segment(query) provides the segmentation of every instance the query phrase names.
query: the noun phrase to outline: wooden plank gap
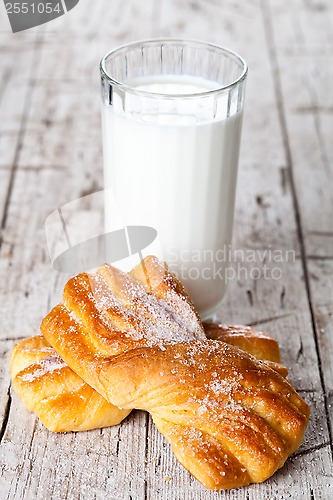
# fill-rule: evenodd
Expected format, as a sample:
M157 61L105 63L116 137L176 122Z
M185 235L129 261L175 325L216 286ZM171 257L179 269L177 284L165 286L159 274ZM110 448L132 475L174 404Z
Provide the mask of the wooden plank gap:
M310 96L311 100L312 116L314 120L314 126L320 148L320 155L321 161L328 175L330 176L331 172L330 162L325 141L323 137L320 120L319 105L317 95L312 83L308 77L305 84ZM301 24L297 15L294 18L294 24L297 29L297 35L300 45L305 48L303 49L307 54L306 38Z
M12 68L7 68L4 72L4 73L1 80L0 89L0 107L1 105L5 91L9 82L12 72Z
M7 391L7 398L3 419L0 430L0 445L2 441L6 431L7 425L8 424L12 400L10 389L10 384Z
M148 482L147 478L148 460L148 447L149 449L148 442L148 438L149 422L150 416L148 412L146 412L145 417L145 451L144 456L145 464L145 468L144 489L144 500L148 500Z
M294 453L291 457L291 459L293 458L297 458L301 456L308 455L323 448L330 446L330 441L325 441L327 442L322 443L307 449L303 450L299 452Z
M313 231L308 231L308 234L311 235L327 237L333 237L333 230L332 232L328 231L324 231L312 230Z
M116 450L116 455L118 459L119 456L120 439L121 440L120 438L121 426L119 426L117 433L117 437Z
M26 338L28 337L24 336L18 336L16 337L10 337L0 338L0 342L6 342L13 341L13 342L25 339Z
M290 312L288 313L287 313L270 317L261 319L248 323L248 326L252 327L263 324L278 320L294 315L296 313Z
M272 15L269 1L260 0L264 31L266 39L272 74L273 85L277 103L277 109L283 144L285 152L287 169L288 171L296 224L301 256L302 268L304 276L305 289L311 318L313 336L315 345L319 373L324 399L325 413L328 429L332 459L333 459L333 446L329 407L320 350L319 345L318 336L311 296L310 284L305 245L304 233L302 225L302 221L292 165L291 149L288 134L284 105L283 100L281 78L275 41L273 27Z
M307 257L308 260L321 261L329 261L333 260L333 255L331 256L309 255Z
M318 113L329 114L333 114L333 108L331 107L325 107L327 108L317 105L319 104L315 104L315 105L299 107L293 109L292 111L297 114L311 114Z

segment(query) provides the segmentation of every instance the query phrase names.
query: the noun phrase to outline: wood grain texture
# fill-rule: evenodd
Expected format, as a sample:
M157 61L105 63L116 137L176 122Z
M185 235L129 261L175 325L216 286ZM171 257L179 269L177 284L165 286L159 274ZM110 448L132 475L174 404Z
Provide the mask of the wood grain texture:
M333 48L333 6L329 0L270 0L242 2L238 0L184 0L114 1L100 0L94 4L82 0L72 12L44 26L12 35L0 4L0 216L2 223L0 237L1 337L0 402L0 492L3 499L68 499L210 499L330 499L333 495L332 438L333 351L333 224L332 214L333 186L333 122L332 66ZM51 269L44 236L44 220L57 206L102 188L102 168L98 60L113 46L149 36L177 36L203 39L230 47L242 54L250 66L237 196L234 241L234 249L258 251L255 263L235 258L234 269L244 268L239 277L230 281L227 297L218 316L222 321L254 324L280 340L283 362L290 368L290 380L312 406L310 425L301 448L288 462L284 468L263 484L228 492L212 493L207 491L176 462L167 444L144 413L134 412L120 426L100 431L61 435L50 434L9 392L8 353L14 338L35 334L43 315L59 300L66 275L60 275ZM281 279L253 279L255 269L264 266L262 252L268 249L292 252L284 262L266 263L281 270Z
M332 214L333 204L333 178L332 147L333 129L332 96L329 90L329 83L332 79L332 54L327 53L327 48L331 46L332 40L330 27L332 22L332 10L329 3L308 2L300 15L296 8L282 11L287 2L273 2L271 8L265 7L265 18L274 20L271 36L267 37L272 59L275 61L276 93L281 102L280 111L280 121L284 136L284 143L287 159L290 166L294 204L298 226L303 272L311 317L313 333L323 394L332 452L332 377L333 355L332 342L329 334L325 333L323 326L330 323L330 315L326 311L331 309L333 297L332 282L332 269L323 262L331 259L332 251L329 247L333 242L332 236L333 224ZM328 294L324 297L317 293L324 281ZM292 75L287 69L291 62L298 70ZM327 289L327 276L325 269L330 274L331 289ZM322 53L318 53L318 47L323 47ZM288 39L288 49L284 48Z

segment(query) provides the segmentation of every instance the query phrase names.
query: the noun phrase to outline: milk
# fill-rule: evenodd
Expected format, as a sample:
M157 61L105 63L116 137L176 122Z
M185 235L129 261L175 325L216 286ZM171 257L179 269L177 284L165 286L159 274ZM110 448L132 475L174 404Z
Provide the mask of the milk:
M140 225L151 226L157 230L161 249L159 257L167 261L183 282L202 317L208 316L222 300L225 290L224 270L227 263L218 258L220 250L229 246L232 234L235 188L239 150L242 113L238 112L226 119L200 123L171 112L161 113L158 117L144 114L125 117L113 111L113 107L104 104L102 114L103 122L104 171L105 187L111 188L116 198L124 225ZM194 77L161 75L152 79L141 78L129 83L137 89L153 93L176 94L188 94L204 92L218 88L218 83ZM106 198L106 226L112 228L113 209Z

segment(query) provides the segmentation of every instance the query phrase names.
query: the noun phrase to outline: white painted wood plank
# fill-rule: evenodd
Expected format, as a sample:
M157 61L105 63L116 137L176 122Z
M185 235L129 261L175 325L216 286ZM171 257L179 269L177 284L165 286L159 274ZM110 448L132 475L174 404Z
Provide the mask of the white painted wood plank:
M23 469L21 474L14 473L10 478L9 491L15 491L19 498L29 499L33 497L41 500L47 496L57 499L69 498L74 499L85 498L89 499L104 498L116 499L121 498L144 498L145 463L144 458L145 451L140 433L146 421L145 414L136 412L120 425L102 431L98 430L82 433L54 434L47 431L39 423L34 433L29 458L31 462L32 470L26 480ZM8 444L8 454L17 449L20 443Z
M37 48L36 45L36 36L30 38L27 43L22 44L22 37L12 39L10 36L4 36L0 34L0 118L0 221L3 223L4 212L7 200L7 193L11 183L12 171L15 167L22 137L22 131L26 117L29 92L31 85L30 79L32 66L34 62ZM14 59L17 65L12 64Z
M308 264L311 278L311 289L314 305L314 315L318 332L318 341L322 357L322 371L325 379L325 383L327 399L327 410L331 418L331 434L333 434L333 340L333 307L332 294L333 260L310 260Z
M0 132L8 132L17 133L22 116L26 97L26 88L30 85L31 71L31 65L34 59L37 37L35 33L26 40L23 36L5 36L0 34L0 54L1 58L0 73L0 111L1 115L0 126Z
M333 113L329 115L329 119L324 128L321 118L321 113L316 116L312 113L302 114L289 114L288 119L288 125L293 164L295 168L295 176L298 195L302 216L302 222L304 227L306 242L308 233L311 233L311 245L307 250L308 255L321 255L316 248L325 233L333 234L333 228L333 152L332 142L333 134ZM327 128L325 141L320 131Z
M105 429L79 433L58 434L50 432L31 413L26 410L15 394L12 394L9 419L1 436L0 457L0 478L1 498L44 499L48 496L55 499L70 498L83 498L90 499L107 497L111 499L128 498L144 498L145 484L145 433L147 417L144 412L133 412L121 425ZM0 421L2 423L8 400L9 374L9 353L14 341L0 341L0 354L2 361L0 368Z
M277 48L276 55L280 71L280 82L283 99L283 110L295 185L295 191L299 212L305 259L306 277L308 285L320 367L320 374L325 393L325 411L331 427L330 438L332 442L332 396L333 346L331 338L332 328L333 275L332 271L333 225L332 213L333 209L333 131L332 94L330 90L332 79L333 46L332 29L333 7L330 2L310 2L305 5L301 17L295 8L288 9L288 16L293 20L287 35L291 45L299 47L295 55L291 56L283 50L285 35L283 27L287 14L280 7L287 4L281 0L272 3L271 15L274 22L274 31L272 39ZM297 69L294 75L288 70L291 60ZM305 90L307 95L302 91L297 95L297 88ZM333 449L331 445L331 459L333 454Z
M333 17L333 5L329 2L306 2L301 12L294 5L286 11L287 2L280 0L272 3L272 19L274 19L274 38L277 48L277 56L280 69L282 94L291 153L297 194L301 211L303 231L308 255L325 256L326 241L324 237L332 237L333 227L332 211L333 207L333 143L332 139L333 121L333 98L331 90L333 75L333 45L331 24ZM292 49L298 47L298 54L291 55L284 50L287 41ZM321 49L321 55L313 52L313 48ZM325 53L325 48L331 48L330 53ZM291 66L294 70L290 71Z

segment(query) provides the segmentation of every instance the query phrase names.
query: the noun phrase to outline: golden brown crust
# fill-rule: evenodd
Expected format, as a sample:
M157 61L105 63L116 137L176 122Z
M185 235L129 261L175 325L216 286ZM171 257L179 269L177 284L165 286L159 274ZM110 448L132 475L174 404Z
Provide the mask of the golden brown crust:
M28 409L35 412L49 429L55 431L85 430L97 427L115 425L128 415L129 410L120 410L109 404L93 389L82 381L56 354L54 350L42 336L36 336L17 343L12 350L10 370L14 389ZM133 269L133 276L137 273L139 281L136 294L147 285L146 278L153 294L162 297L181 323L185 316L190 332L190 338L204 338L204 331L199 318L182 285L171 277L167 268L159 264L155 257L146 259L147 272L140 265ZM85 307L84 294L92 285L95 296L107 301L108 295L108 286L103 287L104 281L99 279L91 280L86 273L69 281L65 291L71 301L71 291L78 289L74 302ZM89 310L86 319L89 328L90 317L97 319L95 326L98 332L99 349L103 350L103 344L108 350L112 344L115 353L124 351L124 343L122 339L110 338L110 331L99 317L93 300L87 306ZM128 311L128 322L121 321L121 333L132 329L132 325L135 321L135 305L131 303L131 299L124 293L121 298ZM155 318L147 310L146 319L151 323L154 318L155 322L161 318ZM167 327L169 319L166 312L162 319ZM101 273L106 279L111 278L102 268ZM127 341L126 348L131 348L131 342ZM117 321L117 310L112 318ZM118 277L116 273L112 277L116 282ZM184 333L184 328L180 328L180 332ZM133 347L139 344L135 341ZM83 292L83 302L81 297Z
M199 340L200 323L193 329L192 317L179 319L179 312L174 313L164 299L154 296L136 280L110 266L103 266L95 275L78 275L65 286L64 304L56 306L42 322L41 329L46 338L70 367L112 404L129 410L135 408L149 411L161 431L170 441L177 457L185 467L206 486L212 489L228 488L265 480L278 469L300 444L309 418L309 408L285 379L263 361L257 360L238 348L216 340Z
M248 326L242 325L226 325L206 322L204 325L206 336L211 339L224 341L244 350L250 354L254 355L257 359L273 361L273 362L280 363L280 352L278 342L266 334Z
M285 366L281 364L279 346L277 341L266 334L251 327L243 325L226 325L207 322L203 324L207 338L215 340L219 340L235 346L254 356L255 357L260 360L264 360L269 366L277 371L283 376L287 376L288 370Z
M240 463L233 454L216 439L211 435L201 431L196 428L173 424L167 421L155 417L154 422L159 431L166 437L171 444L174 453L178 460L186 469L191 471L192 475L212 490L217 490L221 488L220 478L224 477L223 488L225 489L243 486L250 484L250 479L245 467L242 467ZM206 467L201 467L203 462ZM209 454L209 460L206 459Z
M59 369L49 372L42 368L40 362L46 358L55 359L55 351L48 343L43 336L35 336L16 343L11 352L10 372L14 387L20 398L31 411L37 410L42 422L52 431L61 431L84 430L91 428L108 426L117 424L128 415L129 410L117 410L100 397L96 398L97 394L93 389L87 390L84 383L77 391L63 394L63 380L64 374L69 374L69 379L73 378L72 372L67 365L62 368L60 359L58 359ZM215 325L208 323L204 325L206 334L214 331L215 338L245 349L250 348L250 354L262 356L266 356L269 360L276 359L276 347L275 342L267 342L268 336L261 333L256 334L255 330L251 329L251 338L255 339L255 350L251 343L243 341L248 339L248 331L247 327ZM48 398L41 403L42 395L39 385L41 375L43 375L43 386L48 388L48 384L52 384L52 399ZM266 360L272 367L284 375L286 375L283 365ZM175 447L176 434L173 430L174 440L173 447ZM81 417L81 422L79 428L77 421ZM101 398L104 404L99 404ZM165 421L163 429L167 428ZM167 430L163 433L167 436ZM39 382L30 383L34 380ZM88 416L89 422L85 421Z
M17 342L11 352L10 369L13 388L28 409L36 414L48 429L57 432L80 431L115 425L119 423L129 414L129 410L121 410L109 403L86 383L64 363L47 341L40 335Z

